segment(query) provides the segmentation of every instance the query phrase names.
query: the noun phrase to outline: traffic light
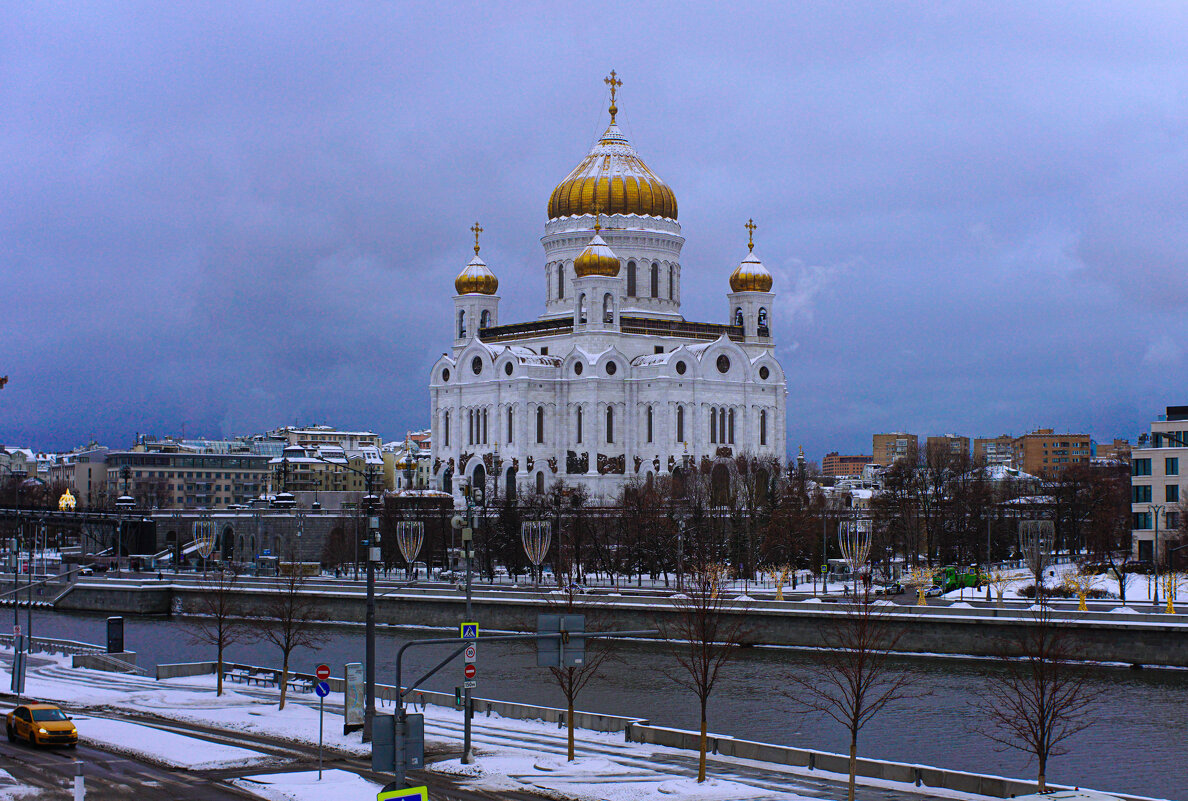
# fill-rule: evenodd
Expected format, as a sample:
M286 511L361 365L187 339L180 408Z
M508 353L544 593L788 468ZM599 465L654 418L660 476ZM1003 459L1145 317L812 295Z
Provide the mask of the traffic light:
M463 692L461 687L455 687L455 705L456 709L461 710L464 704L463 697Z

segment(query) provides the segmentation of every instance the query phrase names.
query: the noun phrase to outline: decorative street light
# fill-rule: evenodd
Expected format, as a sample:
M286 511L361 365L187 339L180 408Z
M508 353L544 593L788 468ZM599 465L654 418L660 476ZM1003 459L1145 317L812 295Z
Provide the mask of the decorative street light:
M1164 510L1164 504L1153 504L1147 504L1154 518L1153 564L1154 568L1153 601L1154 606L1158 606L1159 602L1159 587L1160 575L1159 566L1160 562L1159 555L1159 516Z
M540 567L550 547L552 535L552 523L548 521L524 521L521 527L521 541L527 557L534 567L534 582L539 585L540 581Z
M416 560L422 547L424 539L424 524L420 521L399 521L396 526L397 545L407 564L406 577L412 578L413 564Z
M871 548L871 534L869 525L863 525L864 521L857 519L843 522L839 521L838 537L839 547L843 558L849 566L851 574L855 577L854 594L858 596L858 576L863 572L868 561Z

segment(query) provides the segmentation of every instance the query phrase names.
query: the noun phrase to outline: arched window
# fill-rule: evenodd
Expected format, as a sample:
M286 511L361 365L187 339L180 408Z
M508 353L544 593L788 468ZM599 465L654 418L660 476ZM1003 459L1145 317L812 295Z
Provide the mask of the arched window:
M565 270L563 262L557 265L557 299L564 299L564 274Z
M507 410L507 427L506 442L511 444L514 440L514 421L513 410L510 406Z
M718 410L718 415L719 431L721 436L721 440L724 445L726 442L726 435L727 431L726 420L726 411L723 407Z
M583 412L581 407L579 405L576 415L576 443L581 444L583 440Z
M650 296L657 299L660 297L659 290L659 267L658 263L653 263L651 267L650 282Z
M466 335L465 310L459 310L458 315L458 339L465 339Z
M728 415L728 443L732 445L735 443L735 410L730 408Z
M648 405L646 413L646 441L649 443L653 442L653 407Z
M614 442L614 423L613 408L609 406L606 411L606 442L609 444Z
M668 300L675 300L675 268L671 264L668 269Z
M544 413L542 407L538 407L536 411L536 442L539 444L544 443Z
M636 297L636 262L632 261L629 261L627 267L627 288L626 293L628 297Z
M764 447L767 443L767 419L766 410L761 410L760 417L760 429L759 433L760 437L760 445Z
M468 444L473 445L475 441L474 424L474 411L469 409L467 414L468 420Z
M603 323L613 323L613 302L611 294L607 293L604 297L603 304Z
M444 413L443 426L443 440L446 447L450 447L450 414L448 411Z
M490 327L490 314L489 310L482 310L480 318L480 330Z
M744 321L743 312L741 308L736 308L734 318L734 326L744 326Z
M585 324L587 320L585 302L586 298L584 294L579 296L578 303L578 324Z
M536 490L537 494L544 494L544 476L543 471L539 471L536 475Z
M765 307L761 307L758 312L757 319L757 323L760 328L766 328L768 324L768 314Z
M678 444L684 442L684 408L678 406L676 414L676 440Z
M717 409L711 408L709 412L709 440L711 444L716 444L717 440Z
M490 410L484 408L482 411L482 444L488 444L488 411Z

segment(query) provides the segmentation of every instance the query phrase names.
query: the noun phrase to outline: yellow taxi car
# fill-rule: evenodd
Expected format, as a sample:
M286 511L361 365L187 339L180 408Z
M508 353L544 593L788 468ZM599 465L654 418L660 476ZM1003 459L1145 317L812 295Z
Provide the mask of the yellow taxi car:
M74 747L78 741L78 732L71 719L57 705L46 703L29 703L17 707L7 714L6 723L8 741L12 742L19 738L27 740L30 744L37 745L59 744Z

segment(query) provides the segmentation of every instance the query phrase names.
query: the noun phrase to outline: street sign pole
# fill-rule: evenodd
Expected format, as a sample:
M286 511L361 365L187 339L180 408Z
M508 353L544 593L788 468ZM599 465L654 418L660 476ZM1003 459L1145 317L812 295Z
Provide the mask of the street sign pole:
M320 679L315 687L315 691L319 698L319 713L318 780L322 781L323 763L324 700L330 691L329 685L325 679L330 677L329 667L325 665L319 665L316 671L316 676Z

